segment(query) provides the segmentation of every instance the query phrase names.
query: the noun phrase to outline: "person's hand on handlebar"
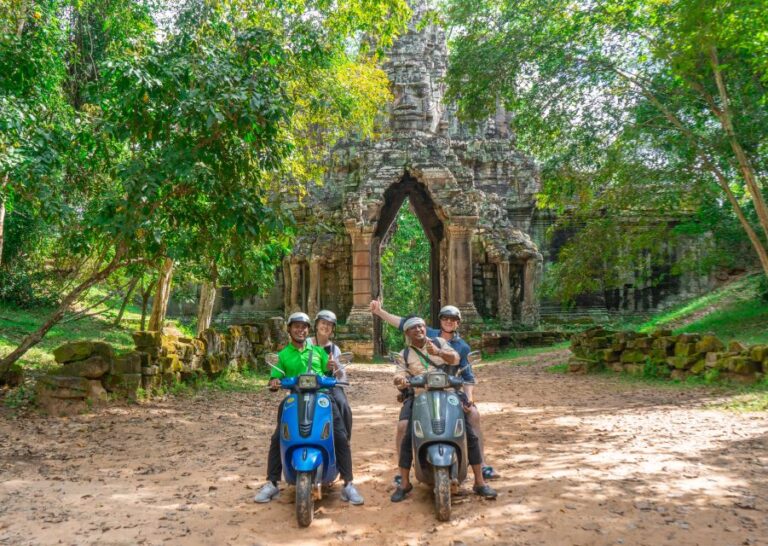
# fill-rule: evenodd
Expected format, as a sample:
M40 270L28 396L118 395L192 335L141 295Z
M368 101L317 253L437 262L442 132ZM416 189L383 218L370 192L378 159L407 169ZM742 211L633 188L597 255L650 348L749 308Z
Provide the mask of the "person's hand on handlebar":
M395 380L395 385L399 390L403 390L407 388L409 385L409 381L407 378L403 377L396 377Z
M268 383L268 388L269 386L270 391L274 392L280 389L280 379L278 378L271 378Z

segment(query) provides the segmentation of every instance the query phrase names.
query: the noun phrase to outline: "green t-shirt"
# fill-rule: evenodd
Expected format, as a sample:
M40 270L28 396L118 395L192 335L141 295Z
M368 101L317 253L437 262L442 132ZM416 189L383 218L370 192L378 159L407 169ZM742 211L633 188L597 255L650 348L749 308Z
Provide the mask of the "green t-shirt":
M278 360L277 367L286 372L284 376L280 374L277 370L273 368L270 375L271 378L294 377L307 372L310 355L312 355L312 363L311 368L316 373L322 375L327 371L328 360L328 356L323 348L305 342L304 349L298 349L291 343L278 353Z

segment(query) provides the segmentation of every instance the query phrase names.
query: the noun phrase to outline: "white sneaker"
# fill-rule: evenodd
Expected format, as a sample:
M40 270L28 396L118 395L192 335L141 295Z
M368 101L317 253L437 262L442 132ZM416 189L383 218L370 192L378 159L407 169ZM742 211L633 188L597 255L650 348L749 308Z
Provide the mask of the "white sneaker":
M280 491L279 488L270 481L268 481L259 491L254 497L254 502L261 503L267 503L271 501L274 497L278 495Z
M341 499L353 505L361 505L364 503L364 499L360 494L355 487L351 482L342 488L341 493Z

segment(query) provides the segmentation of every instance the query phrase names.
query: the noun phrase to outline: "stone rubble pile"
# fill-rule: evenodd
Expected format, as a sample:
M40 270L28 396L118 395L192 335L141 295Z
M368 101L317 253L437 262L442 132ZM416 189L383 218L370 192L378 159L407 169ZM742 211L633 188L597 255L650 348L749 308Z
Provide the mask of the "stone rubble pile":
M148 392L179 381L190 381L199 376L214 377L227 369L265 368L264 355L288 344L282 318L277 317L255 324L229 326L226 332L208 329L195 339L185 337L175 328L165 328L161 331L138 331L133 334L135 350L118 356L110 344L99 341L80 341L67 343L54 350L55 361L62 366L37 380L37 403L50 415L65 415L84 411L98 403L105 402L110 397L133 400L137 398L140 388Z
M569 372L584 373L605 369L637 375L650 375L656 377L669 377L673 379L685 379L691 376L698 376L741 383L752 383L761 379L768 370L768 345L747 346L737 341L730 342L727 346L713 334L684 334L673 335L670 330L657 330L650 335L630 331L614 332L596 326L571 337L571 351L573 355L568 362Z

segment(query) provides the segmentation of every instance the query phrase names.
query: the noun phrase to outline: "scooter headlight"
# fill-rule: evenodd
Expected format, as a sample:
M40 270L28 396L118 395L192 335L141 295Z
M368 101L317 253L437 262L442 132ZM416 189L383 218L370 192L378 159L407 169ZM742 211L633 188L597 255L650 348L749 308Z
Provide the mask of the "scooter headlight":
M317 389L318 385L317 376L313 374L303 374L299 376L298 383L298 388L304 390L306 389L310 390Z
M414 421L413 424L413 431L416 437L420 438L424 438L424 435L422 427L420 422L418 421Z
M454 430L454 437L459 437L463 436L464 432L464 422L462 419L458 419L456 422Z

